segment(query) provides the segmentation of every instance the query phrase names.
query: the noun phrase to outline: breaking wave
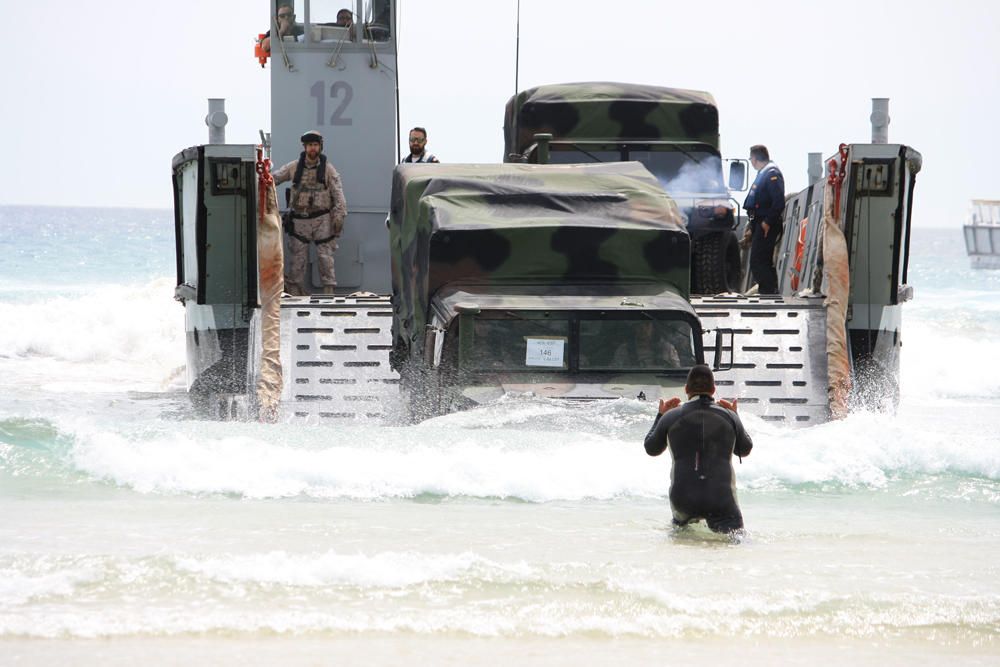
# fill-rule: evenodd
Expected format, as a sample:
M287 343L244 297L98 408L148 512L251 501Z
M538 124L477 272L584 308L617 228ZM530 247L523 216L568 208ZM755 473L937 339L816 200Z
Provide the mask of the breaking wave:
M8 383L15 386L42 387L50 391L121 391L125 388L163 389L163 382L185 364L183 309L172 300L173 280L163 278L138 286L105 285L76 296L59 295L28 302L0 302L0 369Z
M647 458L641 443L652 417L650 405L624 401L593 415L531 399L507 406L499 422L488 410L453 415L412 427L281 424L276 426L191 422L165 422L113 428L78 418L58 423L18 420L0 421L0 473L16 471L21 475L59 475L147 494L217 494L247 498L290 498L387 500L423 497L468 497L514 499L531 502L664 497L670 460ZM883 490L898 482L935 476L981 480L992 491L990 502L1000 502L1000 437L995 430L971 432L962 437L908 418L860 413L842 421L800 430L779 428L750 416L745 419L755 440L754 453L737 466L739 487L749 493L803 488ZM529 428L512 426L517 421L535 423ZM621 426L612 434L613 421Z

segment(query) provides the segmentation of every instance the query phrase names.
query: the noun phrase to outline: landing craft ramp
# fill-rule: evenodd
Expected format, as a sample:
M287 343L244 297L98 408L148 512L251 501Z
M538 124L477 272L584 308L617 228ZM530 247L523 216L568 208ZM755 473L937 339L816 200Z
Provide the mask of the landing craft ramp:
M391 304L385 296L334 297L317 296L282 299L282 339L286 414L311 421L372 420L391 423L398 415L396 403L400 400L399 375L389 367ZM721 356L724 362L732 358L732 369L717 372L718 397L739 398L741 411L778 423L805 426L829 420L825 348L826 311L820 299L727 295L694 298L692 302L705 327L734 330L732 348L726 343ZM706 357L710 360L716 351L713 330L703 335Z
M717 397L738 398L741 412L758 415L764 420L796 425L809 425L828 421L830 413L827 396L826 311L821 298L721 295L693 297L692 303L706 329L722 328L733 330L732 349L726 345L721 354L724 364L732 351L732 369L716 371ZM706 361L716 354L714 334L708 333L704 338Z
M291 413L295 418L334 419L386 419L398 394L399 375L389 367L392 309L388 296L316 296L283 298L281 311L282 347L282 364L284 371L283 400L286 414Z

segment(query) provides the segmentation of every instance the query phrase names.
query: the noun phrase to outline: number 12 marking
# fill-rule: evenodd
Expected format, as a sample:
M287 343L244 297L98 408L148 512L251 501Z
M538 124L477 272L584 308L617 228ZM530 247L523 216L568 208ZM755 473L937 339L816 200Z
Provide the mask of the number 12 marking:
M320 126L328 124L334 126L350 126L353 122L350 117L344 115L353 97L353 89L347 82L338 81L331 84L329 90L329 98L340 101L327 122L325 110L326 106L325 83L317 80L310 88L310 94L317 100L316 111L316 124Z

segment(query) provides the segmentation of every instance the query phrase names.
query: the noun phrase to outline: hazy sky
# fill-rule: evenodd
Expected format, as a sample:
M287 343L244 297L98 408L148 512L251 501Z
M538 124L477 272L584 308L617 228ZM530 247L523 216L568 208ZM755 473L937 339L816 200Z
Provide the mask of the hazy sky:
M920 227L961 225L970 198L1000 198L1000 5L985 0L948 2L857 0L830 2L673 2L655 0L521 0L520 87L566 81L609 80L708 90L719 103L723 155L744 158L751 143L765 143L785 173L790 193L805 186L808 151L831 155L841 141L868 142L871 97L890 97L889 141L908 144L924 154L924 167L917 179L914 220ZM170 160L182 148L207 141L204 119L208 97L227 97L228 141L253 144L269 123L269 75L252 58L253 41L268 21L268 0L207 0L203 2L0 0L12 29L6 31L0 121L5 158L0 163L0 204L171 207ZM514 90L515 0L402 0L400 23L401 127L427 126L431 150L446 162L498 161L502 155L502 106Z

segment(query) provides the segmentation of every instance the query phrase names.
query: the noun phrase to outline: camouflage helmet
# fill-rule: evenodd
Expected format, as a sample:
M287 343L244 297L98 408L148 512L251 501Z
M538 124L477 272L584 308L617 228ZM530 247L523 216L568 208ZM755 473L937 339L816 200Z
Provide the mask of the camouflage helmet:
M319 143L322 148L324 142L323 137L317 130L311 130L306 132L301 136L300 140L302 144L305 144L314 142Z

